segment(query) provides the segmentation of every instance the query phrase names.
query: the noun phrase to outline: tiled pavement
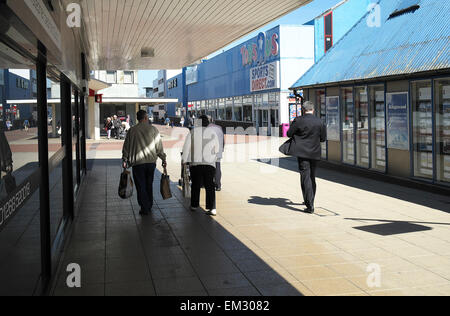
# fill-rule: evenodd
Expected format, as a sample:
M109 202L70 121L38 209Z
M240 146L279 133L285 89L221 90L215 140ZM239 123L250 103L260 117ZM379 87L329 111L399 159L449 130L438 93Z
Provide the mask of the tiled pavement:
M280 166L271 166L253 159L242 163L223 163L224 190L218 194L218 216L212 219L201 212L190 212L175 182L172 187L174 198L168 201L161 201L159 193L159 179L155 180L155 207L151 216L142 218L138 215L139 209L135 197L124 202L117 197L117 182L120 171L119 151L99 153L88 176L81 208L75 223L71 240L65 252L58 279L53 291L54 295L183 295L191 296L296 295L450 295L450 197L442 196L327 170L319 170L317 206L317 214L311 215L302 212L298 175L295 161L282 159ZM65 284L67 274L65 267L70 263L79 263L82 270L82 289L68 289ZM179 162L174 159L169 164L169 172L174 182L179 178ZM227 146L227 153L243 151L246 144ZM380 284L367 282L379 280Z

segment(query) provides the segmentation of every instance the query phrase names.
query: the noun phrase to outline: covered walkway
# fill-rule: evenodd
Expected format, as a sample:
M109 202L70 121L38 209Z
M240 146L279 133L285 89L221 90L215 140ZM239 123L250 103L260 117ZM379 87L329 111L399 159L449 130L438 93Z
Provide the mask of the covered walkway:
M264 154L253 154L244 162L224 162L224 191L218 193L218 217L212 218L200 212L191 212L177 185L180 169L178 157L180 149L167 134L165 143L167 148L174 199L162 202L159 192L159 171L155 184L155 206L151 216L140 218L136 197L123 202L117 195L117 184L120 171L120 152L117 148L91 149L88 174L81 198L81 207L76 217L70 239L64 251L57 278L52 291L52 295L185 295L189 296L282 295L450 295L450 198L324 169L319 170L317 210L315 216L303 213L296 162L288 158L282 158L272 166L263 158L278 157L276 149ZM82 289L69 289L66 285L66 266L74 262L81 266ZM250 149L251 143L227 145L226 150L229 156ZM276 148L281 139L277 139L275 145L272 140L260 139L259 146Z

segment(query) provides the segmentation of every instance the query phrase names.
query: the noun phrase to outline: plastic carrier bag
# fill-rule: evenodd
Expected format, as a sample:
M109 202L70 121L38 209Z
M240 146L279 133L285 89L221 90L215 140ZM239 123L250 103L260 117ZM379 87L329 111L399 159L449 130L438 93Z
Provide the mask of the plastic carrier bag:
M134 185L131 174L128 170L124 169L120 177L120 181L119 185L118 194L122 199L128 199L132 197L133 193L133 189Z

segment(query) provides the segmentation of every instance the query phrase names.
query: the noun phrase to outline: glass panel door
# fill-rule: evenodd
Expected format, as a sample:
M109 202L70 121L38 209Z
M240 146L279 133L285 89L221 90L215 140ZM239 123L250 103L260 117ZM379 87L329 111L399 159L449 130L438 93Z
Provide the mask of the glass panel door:
M386 172L386 151L385 116L385 95L384 86L380 85L381 86L373 86L369 87L370 100L371 122L371 159L372 161L371 168L379 171Z
M343 149L343 162L350 164L355 164L354 143L355 139L354 134L354 115L353 92L353 88L344 88L341 90L342 96L342 107L343 111L342 118Z
M368 98L367 87L356 87L355 90L355 97L356 117L357 121L356 140L357 165L361 167L368 168L370 163L369 158L369 119L368 102Z
M436 145L437 181L450 183L450 78L435 81L435 101L436 109L435 107L436 115Z
M411 103L413 111L413 134L414 156L414 176L417 177L431 179L433 178L433 119L431 93L431 81L423 81L421 82L414 82L411 89L412 99Z
M432 102L431 81L413 82L412 85L412 91L413 127L414 162L414 176L424 178L433 179L433 151L432 110Z

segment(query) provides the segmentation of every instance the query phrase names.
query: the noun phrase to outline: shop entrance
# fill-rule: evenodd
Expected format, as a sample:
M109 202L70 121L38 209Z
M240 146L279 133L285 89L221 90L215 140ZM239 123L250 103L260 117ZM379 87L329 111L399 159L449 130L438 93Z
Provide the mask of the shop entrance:
M265 109L258 109L257 112L257 126L258 134L262 134L267 135L268 131L269 123L269 110Z

